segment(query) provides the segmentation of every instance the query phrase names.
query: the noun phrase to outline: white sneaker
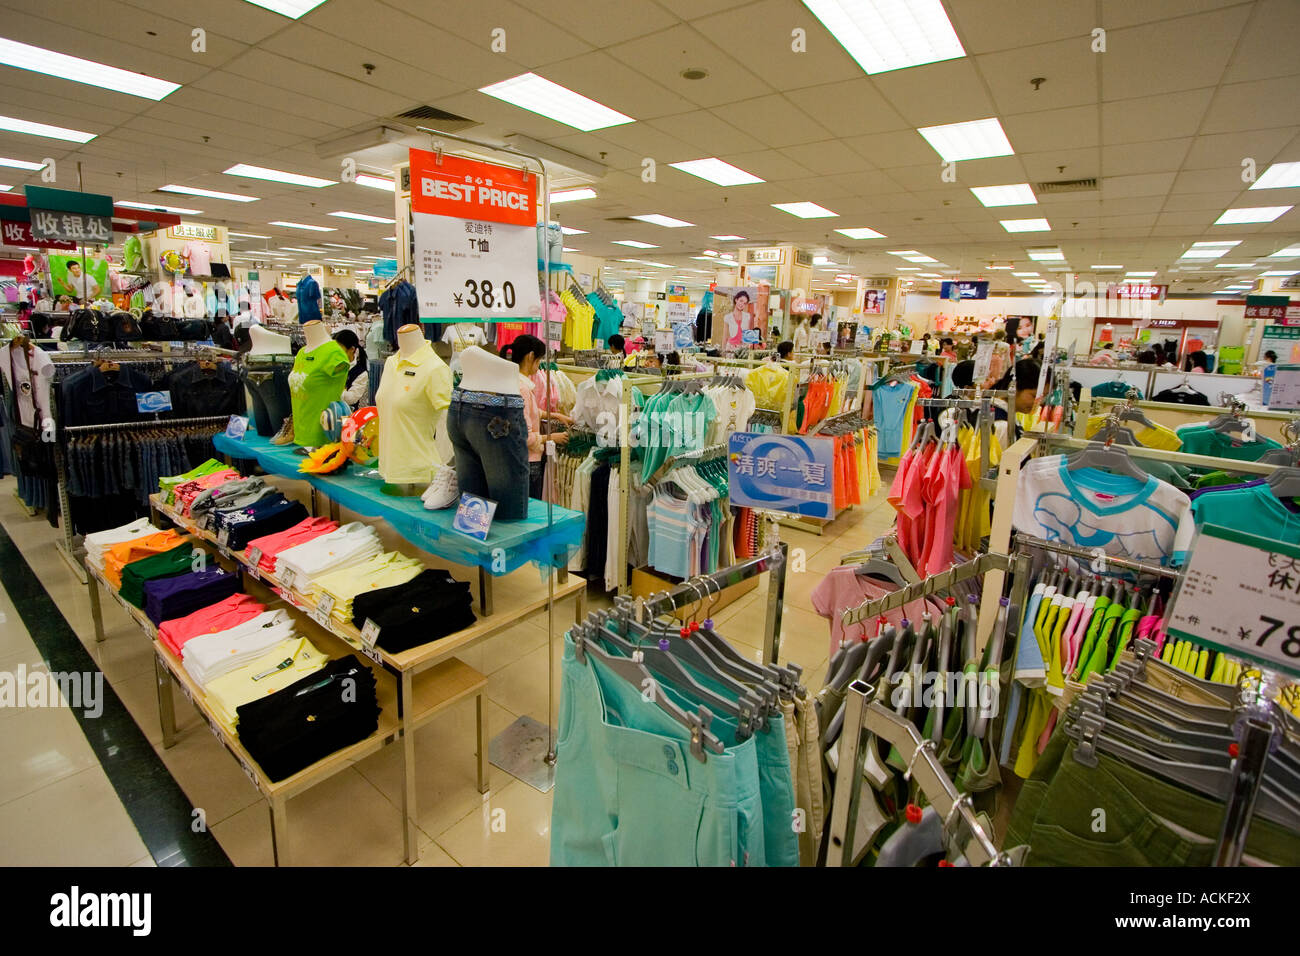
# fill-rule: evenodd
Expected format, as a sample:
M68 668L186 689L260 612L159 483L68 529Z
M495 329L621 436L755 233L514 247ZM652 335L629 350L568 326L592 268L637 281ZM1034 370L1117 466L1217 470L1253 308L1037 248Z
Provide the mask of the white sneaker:
M430 485L422 495L423 506L428 510L440 510L450 507L459 501L459 492L456 472L453 467L445 465L437 466Z

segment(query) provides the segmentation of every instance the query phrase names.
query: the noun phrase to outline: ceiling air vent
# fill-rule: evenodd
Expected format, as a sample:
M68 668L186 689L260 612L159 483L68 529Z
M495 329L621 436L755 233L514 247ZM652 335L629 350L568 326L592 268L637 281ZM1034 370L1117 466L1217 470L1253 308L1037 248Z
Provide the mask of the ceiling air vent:
M1049 182L1041 182L1034 185L1035 194L1044 195L1093 191L1098 190L1098 181L1095 177L1086 179L1068 180Z
M393 119L406 121L408 125L429 126L444 132L458 132L480 125L478 121L472 120L426 104L417 106L404 112L395 115Z

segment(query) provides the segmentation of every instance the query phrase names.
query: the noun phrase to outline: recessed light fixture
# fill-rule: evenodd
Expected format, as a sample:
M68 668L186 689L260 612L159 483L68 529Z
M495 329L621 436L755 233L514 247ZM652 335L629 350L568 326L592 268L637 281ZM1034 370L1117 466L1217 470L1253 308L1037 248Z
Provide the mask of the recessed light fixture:
M658 214L651 214L647 215L637 215L629 218L669 228L678 228L694 226L694 224L689 222Z
M331 243L322 243L321 245L333 248L348 249L360 251L364 251L367 247L354 245Z
M1158 273L1155 271L1130 271L1125 274L1125 278L1149 278L1153 277Z
M180 215L196 215L201 214L203 210L177 207L131 201L115 200L114 205L135 209L162 212Z
M321 188L335 184L332 180L324 179L240 163L228 168L223 174L303 186L314 188Z
M937 263L938 260L927 255L921 254L916 254L903 257L908 261L916 263Z
M391 237L382 237L381 241L385 241L396 242L397 238L395 236Z
M574 228L562 226L561 229L563 235L569 235L588 234L587 231Z
M1218 247L1204 247L1202 248L1191 248L1185 251L1180 257L1180 259L1211 259L1220 257L1229 251L1228 247L1216 248Z
M293 19L298 19L325 1L326 0L245 0L252 4Z
M944 277L940 274L936 273L925 273L921 272L923 273L918 273L918 277L928 278L933 279L941 279Z
M258 234L249 234L237 232L228 232L228 237L233 237L253 239L267 239L271 238L270 236Z
M1300 270L1276 270L1274 271L1268 271L1260 273L1260 277L1283 277L1300 274Z
M1246 263L1215 263L1215 269L1241 269L1254 267L1257 264L1254 262L1250 262Z
M913 272L919 272L921 271L920 267L896 267L896 271Z
M1029 184L1022 183L996 186L972 187L970 190L985 207L996 207L1033 204L1037 204L1037 200Z
M384 190L391 192L395 191L396 184L394 180L369 174L357 174L355 181L357 185Z
M596 192L589 188L575 188L577 189L564 190L553 192L549 194L549 200L552 205L567 202L597 198Z
M1020 277L1037 277L1041 274L1037 272L1012 272L1013 276Z
M1027 250L1027 254L1029 258L1035 261L1045 262L1064 261L1065 257L1064 253L1058 248L1049 248L1047 249L1039 249Z
M1125 267L1121 265L1092 265L1090 268L1094 271L1110 271L1121 270Z
M324 227L287 221L271 221L267 224L284 227L312 231L324 232L337 231L335 227Z
M1015 155L997 117L984 119L922 128L917 130L944 160L949 162L992 157Z
M1010 265L990 265L986 268L991 271L1011 271L1014 267Z
M143 74L118 68L7 39L0 37L0 63L12 67L156 101L160 100L181 87L177 84Z
M1218 241L1197 241L1192 244L1192 248L1206 248L1221 247L1230 248L1236 245L1240 244L1241 240L1222 240Z
M815 255L813 262L814 266L835 266L836 264L831 258L823 255ZM707 249L705 254L708 254Z
M659 246L635 240L614 240L613 243L631 247L644 249L653 248L659 248Z
M43 168L45 164L0 157L0 167L14 168L28 170L39 170Z
M260 197L244 195L172 184L159 187L159 191L189 195L244 203L255 201L259 201Z
M1285 248L1274 253L1270 254L1269 258L1291 258L1300 257L1300 245L1293 245Z
M881 238L885 238L884 234L882 234L873 229L866 227L855 227L846 229L837 229L835 231L849 238L859 240Z
M674 168L724 187L747 184L764 183L764 180L717 158L708 158L668 164Z
M806 219L811 218L821 218L834 217L839 215L813 202L803 201L802 202L780 203L772 203L773 207L800 218Z
M1300 162L1272 163L1261 177L1248 188L1255 189L1291 188L1300 187Z
M327 214L329 216L354 220L383 224L395 224L395 219L347 211L335 211Z
M1228 224L1261 223L1274 221L1294 207L1289 206L1243 207L1228 209L1216 220L1215 225Z
M529 72L479 89L482 93L585 132L636 122L633 118L550 81L534 73Z
M719 241L744 241L745 237L734 235L717 235L715 236L710 236L709 238Z
M910 0L905 5L891 0L804 0L805 5L867 74L876 74L923 64L963 57L965 53L940 0Z
M1000 223L1007 232L1027 232L1048 231L1052 230L1047 219L1037 219L1001 220Z
M311 254L321 252L321 250L316 248L302 247L280 247L278 251L283 252L298 252Z
M0 116L0 130L71 142L86 143L96 138L96 134L4 116Z

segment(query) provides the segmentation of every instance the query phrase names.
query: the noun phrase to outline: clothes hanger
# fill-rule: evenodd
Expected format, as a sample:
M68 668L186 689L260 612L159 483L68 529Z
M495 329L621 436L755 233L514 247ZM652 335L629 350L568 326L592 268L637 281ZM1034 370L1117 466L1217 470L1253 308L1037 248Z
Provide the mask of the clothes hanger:
M1108 443L1092 441L1084 448L1067 459L1066 466L1068 471L1075 471L1086 468L1091 468L1131 477L1144 483L1150 479L1149 475L1138 467L1127 453Z

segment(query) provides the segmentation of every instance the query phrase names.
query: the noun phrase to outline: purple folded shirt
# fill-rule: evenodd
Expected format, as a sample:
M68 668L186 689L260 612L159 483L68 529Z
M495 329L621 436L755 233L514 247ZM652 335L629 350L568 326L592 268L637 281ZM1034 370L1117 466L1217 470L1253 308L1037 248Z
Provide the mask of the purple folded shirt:
M201 571L193 571L179 576L148 581L144 585L145 613L156 626L165 620L181 617L217 602L241 590L241 575L216 567L208 567Z

